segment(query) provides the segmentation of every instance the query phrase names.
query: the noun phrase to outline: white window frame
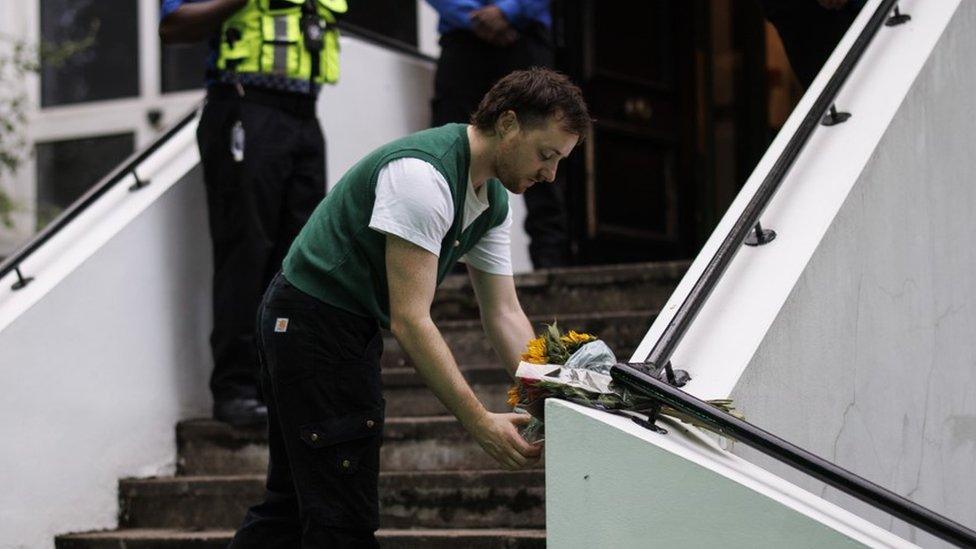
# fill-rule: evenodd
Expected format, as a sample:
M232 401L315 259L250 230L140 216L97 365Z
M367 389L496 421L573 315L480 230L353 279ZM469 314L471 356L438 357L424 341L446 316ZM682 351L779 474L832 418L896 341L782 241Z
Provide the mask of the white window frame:
M163 94L161 88L161 46L158 34L159 0L132 0L138 2L139 96L40 108L41 78L36 74L29 74L23 83L28 100L26 138L29 152L17 175L4 186L21 209L15 216L15 227L12 231L0 226L0 255L11 252L18 242L23 242L36 231L37 167L33 152L37 143L97 137L125 133L134 135L135 151L143 148L203 99L204 74L200 75L200 89ZM36 44L40 38L40 0L0 2L0 35ZM148 114L155 109L162 114L157 126L151 125Z

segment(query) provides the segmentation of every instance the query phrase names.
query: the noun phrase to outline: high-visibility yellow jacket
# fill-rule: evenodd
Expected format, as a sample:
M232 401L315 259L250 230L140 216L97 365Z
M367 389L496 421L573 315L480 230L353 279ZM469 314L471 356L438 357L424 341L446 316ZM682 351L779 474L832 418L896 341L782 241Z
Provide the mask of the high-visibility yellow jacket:
M263 74L319 84L337 82L339 75L339 33L335 25L336 15L347 12L346 0L248 0L248 4L225 21L221 29L216 66L223 74ZM309 49L309 33L321 40L320 50L317 54Z

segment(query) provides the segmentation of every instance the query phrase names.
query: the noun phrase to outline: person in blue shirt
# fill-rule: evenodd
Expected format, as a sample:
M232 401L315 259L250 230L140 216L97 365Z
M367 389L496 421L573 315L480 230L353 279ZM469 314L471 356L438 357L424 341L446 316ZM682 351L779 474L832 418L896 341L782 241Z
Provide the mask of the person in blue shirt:
M496 81L513 71L535 67L553 68L554 62L554 49L551 36L552 19L549 0L426 0L438 13L441 51L436 70L432 103L432 127L452 122L467 122L487 91ZM530 238L529 253L535 269L565 266L569 263L568 231L563 179L561 175L553 184L535 185L524 194L527 211L525 229Z
M235 426L264 425L269 414L259 395L257 353L254 337L256 312L263 292L278 269L291 243L325 193L325 143L316 115L316 100L320 85L316 78L302 76L277 66L267 70L245 70L249 57L229 55L223 45L232 40L247 40L247 35L237 30L234 22L257 5L247 0L162 0L158 33L164 43L209 41L211 52L206 73L207 95L197 131L213 247L213 328L210 340L214 363L210 386L214 399L213 418ZM284 54L287 48L307 48L302 40L292 40L287 44L272 44ZM224 60L225 70L218 69L221 54L235 62ZM276 48L274 59L284 58ZM301 4L287 4L300 11Z

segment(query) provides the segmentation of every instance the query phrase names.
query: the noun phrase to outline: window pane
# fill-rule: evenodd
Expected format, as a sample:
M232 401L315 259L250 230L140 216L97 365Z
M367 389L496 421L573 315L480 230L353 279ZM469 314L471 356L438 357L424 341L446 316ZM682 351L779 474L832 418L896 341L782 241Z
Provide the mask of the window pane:
M348 2L348 13L343 16L343 21L417 47L417 3L412 1L396 0L371 0L367 2L360 1Z
M43 227L74 201L128 157L134 151L134 133L121 134L42 143L36 144L37 178L37 208L36 212L38 229Z
M198 89L202 89L204 85L207 63L211 55L210 49L205 42L191 44L177 44L163 45L161 53L161 80L163 93Z
M138 2L131 0L41 0L41 37L45 46L57 47L64 44L81 42L90 36L94 39L91 45L69 57L61 63L44 62L41 73L41 101L42 107L135 96L139 95Z

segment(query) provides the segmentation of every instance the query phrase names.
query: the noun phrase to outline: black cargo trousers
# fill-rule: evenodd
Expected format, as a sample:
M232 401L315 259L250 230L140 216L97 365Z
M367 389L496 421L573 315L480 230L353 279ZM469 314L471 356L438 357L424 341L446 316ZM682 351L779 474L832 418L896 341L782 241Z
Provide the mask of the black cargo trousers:
M315 97L308 95L247 88L242 98L232 86L213 84L209 89L197 133L206 191L213 250L213 328L210 339L214 362L210 388L216 400L257 397L257 355L254 340L254 319L262 294L273 276L278 271L291 243L325 194L325 161L324 140L315 112Z
M384 408L379 363L383 345L378 322L331 306L300 291L278 273L267 290L258 313L258 344L261 367L261 381L269 412L269 442L270 456L264 501L250 508L230 547L234 549L321 548L344 549L378 548L375 532L379 525L378 477L384 418Z

